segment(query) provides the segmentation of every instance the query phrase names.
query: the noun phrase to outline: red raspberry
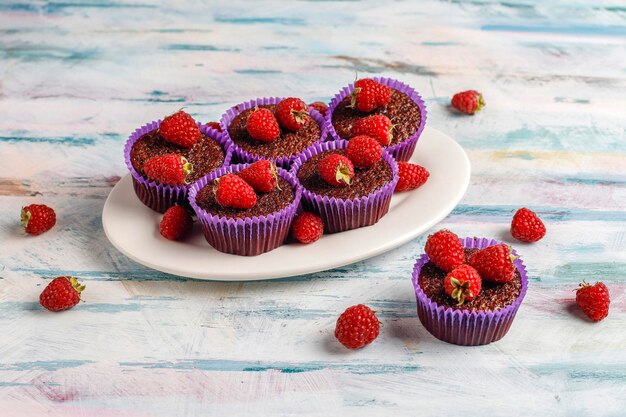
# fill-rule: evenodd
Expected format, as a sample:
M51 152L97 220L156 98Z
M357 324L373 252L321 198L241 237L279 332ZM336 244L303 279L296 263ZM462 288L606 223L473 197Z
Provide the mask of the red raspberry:
M309 212L301 212L294 220L291 229L292 234L296 240L302 243L308 244L316 241L322 237L324 226L321 217Z
M447 274L444 280L444 289L447 295L457 301L457 305L461 305L466 301L470 301L476 297L481 291L482 283L481 277L477 271L472 267L468 265L460 265Z
M166 141L185 148L189 148L195 145L200 136L200 130L195 120L188 114L182 110L181 110L173 114L164 118L160 125L160 134Z
M316 102L311 103L310 102L309 107L313 107L316 110L323 116L325 115L328 108L328 106L327 104L320 101L316 101Z
M389 103L391 96L391 89L371 79L362 79L356 81L354 85L354 89L352 93L351 103L350 107L355 108L363 112L369 112L381 106L383 106Z
M45 205L35 204L22 207L21 214L21 221L26 233L32 235L39 235L51 229L56 224L56 215L53 209Z
M186 159L180 155L176 154L167 154L163 155L157 156L148 159L144 164L144 171L147 177L160 183L175 186L181 185L185 184L187 175L193 171L193 167L191 163L188 163Z
M428 179L430 174L425 168L419 165L406 162L398 162L399 174L399 179L394 192L401 192L416 189L425 183Z
M210 122L206 123L206 125L207 127L212 128L216 130L221 133L222 131L221 125L217 122Z
M374 312L369 307L362 304L358 304L345 310L337 320L335 331L335 336L339 342L349 349L359 349L369 344L377 338L379 333L380 323Z
M164 214L159 227L161 235L167 239L172 240L178 240L185 236L191 229L193 224L193 220L190 214L184 207L177 205L169 208Z
M320 161L318 165L318 172L321 178L327 183L335 187L339 187L349 185L354 175L354 168L352 162L344 156L339 154L331 154Z
M464 113L471 115L480 110L485 106L485 102L482 95L478 92L474 90L470 90L461 92L454 95L451 101L452 106L458 110Z
M465 252L460 240L456 234L446 229L442 229L434 234L430 235L427 240L425 247L425 251L429 258L434 263L440 268L447 272L451 271L455 268L465 263Z
M303 127L309 117L309 109L305 102L298 98L292 98L294 97L284 99L277 104L276 109L276 117L280 125L284 128L292 131L296 131Z
M513 237L518 240L524 242L535 242L543 238L547 232L544 224L535 213L527 208L522 208L517 211L513 217L510 230Z
M610 299L609 291L605 284L601 282L598 282L592 286L585 282L582 282L576 292L576 303L591 320L595 322L599 321L607 317L609 311Z
M272 142L278 138L281 132L277 119L271 111L265 108L258 108L250 114L247 120L246 127L248 132L253 139L264 142Z
M60 276L51 281L46 287L40 295L40 304L48 310L55 312L66 310L71 308L80 302L80 294L85 289L85 285L81 285L76 278L67 276Z
M382 157L382 148L377 140L365 135L357 136L351 139L348 144L345 151L345 156L352 162L354 166L361 168L372 168Z
M510 246L505 244L496 244L475 252L469 257L468 262L473 268L477 270L480 275L484 280L496 283L504 283L509 281L514 278L516 268L513 262L516 258L512 254Z
M266 160L260 160L239 171L237 175L249 184L256 192L267 193L277 188L277 167L273 162Z
M253 188L241 178L234 174L227 174L217 180L216 195L217 202L224 207L227 207L241 209L248 209L254 207L257 201L257 197Z
M389 118L384 115L380 114L378 115L369 116L358 120L353 126L351 132L353 136L366 135L375 139L383 146L388 146L393 136L392 131L393 127Z

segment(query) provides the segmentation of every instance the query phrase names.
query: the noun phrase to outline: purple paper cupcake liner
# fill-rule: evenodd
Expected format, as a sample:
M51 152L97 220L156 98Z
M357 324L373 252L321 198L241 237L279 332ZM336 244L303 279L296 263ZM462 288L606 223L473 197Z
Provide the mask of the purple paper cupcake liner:
M285 99L280 97L266 97L253 100L236 105L227 110L221 118L220 123L222 127L222 134L230 140L233 145L233 162L251 163L260 160L271 160L278 166L288 170L291 166L292 162L301 156L304 150L293 155L275 158L271 158L261 155L256 155L241 148L233 141L228 132L228 128L237 115L246 110L262 105L274 105ZM310 115L319 126L321 131L320 138L313 144L324 142L327 135L326 126L324 118L318 111L309 106L309 111Z
M132 164L130 156L132 148L137 141L144 135L156 129L160 126L161 120L157 120L149 123L135 130L129 137L126 143L124 150L125 163L132 176L133 183L133 187L137 196L144 205L158 212L163 213L169 208L176 204L189 207L187 199L188 190L190 185L173 186L158 183L138 173ZM232 155L232 148L230 139L218 131L203 124L198 123L201 132L215 141L221 146L225 153L225 159L222 166L229 166Z
M295 194L294 200L286 207L276 212L267 215L257 216L242 219L229 218L209 213L197 205L196 201L197 193L204 187L215 179L229 173L238 172L250 164L238 164L220 168L200 179L190 187L189 196L189 201L199 220L205 237L208 243L219 251L227 253L245 256L255 256L272 250L282 245L286 239L301 199L301 189L294 178L285 170L278 168L278 175L285 180L294 188Z
M382 77L372 77L372 79L379 83L406 94L416 103L419 108L421 116L420 121L420 125L415 133L400 143L386 147L386 150L398 161L408 161L414 152L418 140L425 126L427 117L427 113L424 101L418 93L410 86L400 81L394 79ZM341 101L350 95L354 89L354 82L341 90L331 101L329 107L326 112L325 119L326 129L330 140L344 140L348 138L341 138L337 133L332 123L332 116L335 109Z
M306 211L311 211L319 215L323 220L326 233L335 233L366 226L373 225L388 212L390 201L399 178L397 162L388 152L383 151L383 159L391 166L393 179L368 195L349 200L319 195L308 190L301 185L302 191L302 205ZM306 150L302 156L294 162L291 172L297 181L297 171L307 160L320 153L330 150L344 149L349 142L343 140L315 144L312 148Z
M504 308L496 310L478 311L461 310L439 305L429 299L423 291L418 281L421 269L429 260L428 255L424 254L417 261L413 270L412 279L417 301L417 311L420 321L431 334L442 341L458 345L471 346L484 345L499 340L507 333L524 298L527 291L528 282L526 269L521 259L517 258L514 263L521 277L521 287L520 294L514 302ZM462 239L463 247L468 248L475 248L482 249L502 242L484 238L468 238ZM513 255L517 255L516 251L512 250Z

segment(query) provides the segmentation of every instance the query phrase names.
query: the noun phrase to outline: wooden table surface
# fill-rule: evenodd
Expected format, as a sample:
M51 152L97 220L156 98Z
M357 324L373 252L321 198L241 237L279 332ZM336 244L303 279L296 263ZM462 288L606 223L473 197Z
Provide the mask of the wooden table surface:
M0 413L3 417L46 416L72 417L273 416L444 416L624 416L626 404L626 7L623 1L506 0L391 2L300 1L260 3L132 0L63 2L4 0L0 4ZM121 153L124 141L133 129L183 106L200 121L216 120L231 105L255 97L296 95L311 100L328 100L357 73L359 77L377 74L398 78L414 86L426 99L430 125L454 137L467 150L473 169L470 187L460 204L440 225L463 235L489 236L510 241L507 230L514 209L528 205L548 223L546 239L533 245L514 244L529 267L530 289L510 331L503 340L484 347L460 348L434 339L419 323L409 272L425 241L424 236L384 255L335 270L275 281L240 283L203 282L162 274L131 262L108 243L101 226L102 205L114 184L127 173ZM370 346L354 353L341 347L332 336L336 317L348 306L363 302L377 310L382 322L381 336ZM48 282L57 275L74 275L87 283L83 304L55 315L40 308L37 297ZM604 280L613 295L609 317L596 325L586 320L573 305L574 289L581 280ZM35 238L25 236L19 226L20 207L42 201L56 208L59 224L50 232ZM458 116L447 107L453 93L470 87L484 92L488 107L476 117Z

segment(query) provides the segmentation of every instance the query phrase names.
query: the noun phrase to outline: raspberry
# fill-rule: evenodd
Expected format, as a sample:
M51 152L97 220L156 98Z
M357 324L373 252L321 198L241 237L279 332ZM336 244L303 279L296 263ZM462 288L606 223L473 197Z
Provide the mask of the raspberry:
M241 209L248 209L253 207L257 201L257 197L253 188L241 178L232 173L217 179L216 196L217 202L224 207L227 207Z
M446 229L442 229L434 234L430 235L427 240L425 247L425 251L429 258L434 263L440 268L447 272L451 271L455 268L465 263L465 252L460 240L456 234Z
M62 276L56 278L49 283L40 295L40 304L47 309L55 312L69 309L76 305L80 300L80 294L85 288L85 286L80 284L75 277Z
M276 117L280 125L284 128L292 131L296 131L303 127L309 117L309 110L307 105L301 99L292 97L281 100L276 107Z
M246 125L246 128L251 137L256 140L264 142L272 142L278 138L281 132L277 119L271 111L265 108L258 108L251 113L248 117Z
M610 299L609 291L605 284L601 282L598 282L592 286L585 282L582 282L576 292L576 303L591 320L595 322L599 321L607 317L609 311Z
M176 154L165 154L149 158L144 165L144 171L147 177L162 184L176 186L185 184L187 175L194 171L191 163L188 163L186 159L180 155Z
M496 244L483 249L474 253L469 257L468 262L473 268L477 270L480 275L484 280L496 283L504 283L509 281L514 278L516 268L512 261L516 258L512 255L510 246L503 244Z
M485 102L482 95L478 92L474 90L470 90L461 92L454 95L451 101L452 106L458 110L462 112L467 114L472 115L476 112L481 110L485 106Z
M331 154L320 161L318 165L318 172L321 178L327 183L335 187L339 187L349 185L354 175L354 168L352 162L344 156L339 154Z
M355 108L363 112L369 112L381 106L387 105L391 97L391 89L371 79L360 79L355 82L352 94L350 107Z
M35 204L22 207L21 214L21 221L26 233L32 235L39 235L51 229L56 223L56 215L53 209L45 205Z
M399 174L399 179L394 192L401 192L415 189L423 185L428 179L430 174L425 168L419 165L406 162L398 162Z
M522 208L517 211L513 217L510 230L513 237L518 240L524 242L535 242L543 238L547 232L544 224L535 213L527 208Z
M382 157L382 148L378 141L368 136L363 135L357 136L351 139L348 144L345 151L345 156L352 162L355 167L364 168L372 168Z
M273 162L266 160L260 160L250 165L237 173L237 175L249 184L256 192L267 193L277 188L277 170L276 166Z
M323 117L325 115L328 108L328 106L327 104L320 101L317 101L310 104L309 103L309 107L311 107L318 111Z
M388 146L393 136L392 131L393 127L389 118L384 115L380 114L378 115L369 116L358 120L353 126L351 132L353 136L366 135L375 139L383 146Z
M481 291L482 283L481 277L477 271L472 267L468 265L460 265L447 274L444 280L444 289L447 295L457 301L457 305L461 305L466 301L470 301L476 297Z
M324 226L321 217L309 212L303 212L296 216L291 227L291 232L295 239L302 243L306 244L314 242L322 237Z
M358 304L345 310L337 320L335 331L335 336L339 342L349 349L359 349L369 344L378 337L379 331L380 323L374 312L369 307L362 304Z
M185 148L189 148L195 145L200 136L200 130L195 120L188 114L182 110L181 110L173 114L164 118L160 125L160 134L166 141Z
M177 205L169 208L164 214L159 227L161 235L167 239L172 240L178 240L185 236L191 229L193 224L193 220L190 214L184 207Z
M208 122L207 124L206 122L206 126L210 128L214 129L221 133L222 131L221 125L217 122Z

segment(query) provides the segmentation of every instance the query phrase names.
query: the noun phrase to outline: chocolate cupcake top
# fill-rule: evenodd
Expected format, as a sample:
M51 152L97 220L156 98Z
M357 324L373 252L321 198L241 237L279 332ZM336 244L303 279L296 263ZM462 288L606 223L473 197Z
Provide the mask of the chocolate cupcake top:
M316 194L348 200L366 196L382 187L387 183L392 180L393 174L391 166L383 159L379 160L372 168L364 169L354 167L354 176L351 181L350 185L339 187L334 187L328 184L319 176L317 167L320 161L330 154L345 154L343 149L325 151L315 155L303 163L297 172L297 177L301 185L306 189Z
M234 117L227 130L231 139L239 148L253 155L265 158L274 159L292 156L302 151L317 141L321 139L321 129L317 122L311 117L309 117L303 127L296 132L292 132L282 128L280 136L272 142L263 142L253 139L249 134L246 128L246 123L249 115L253 112L255 108L251 108L243 111ZM260 108L266 108L275 114L276 105L271 104L257 106Z
M481 292L472 301L466 301L462 306L457 306L455 301L445 293L444 286L444 279L447 273L435 265L432 261L428 261L422 268L420 272L418 282L423 292L429 299L437 304L457 310L484 311L502 309L510 305L517 299L520 294L522 287L521 277L519 272L516 268L514 279L500 285L483 280ZM472 253L477 252L479 249L473 249L465 248L466 261Z
M397 144L409 138L419 129L422 117L419 107L407 94L392 88L390 101L386 106L382 106L368 113L362 112L354 108L350 108L351 100L350 96L345 97L336 107L332 114L332 124L337 134L344 139L348 139L352 137L352 127L359 119L376 114L382 114L388 117L394 126L392 130L393 136L389 145L390 146Z
M139 175L145 176L143 167L147 159L156 156L173 153L178 154L186 158L193 166L193 172L188 175L187 179L189 183L195 182L200 178L224 164L226 154L221 145L211 138L203 133L195 145L190 148L183 148L173 144L165 140L161 137L157 128L141 136L134 144L131 149L130 156L130 162Z

